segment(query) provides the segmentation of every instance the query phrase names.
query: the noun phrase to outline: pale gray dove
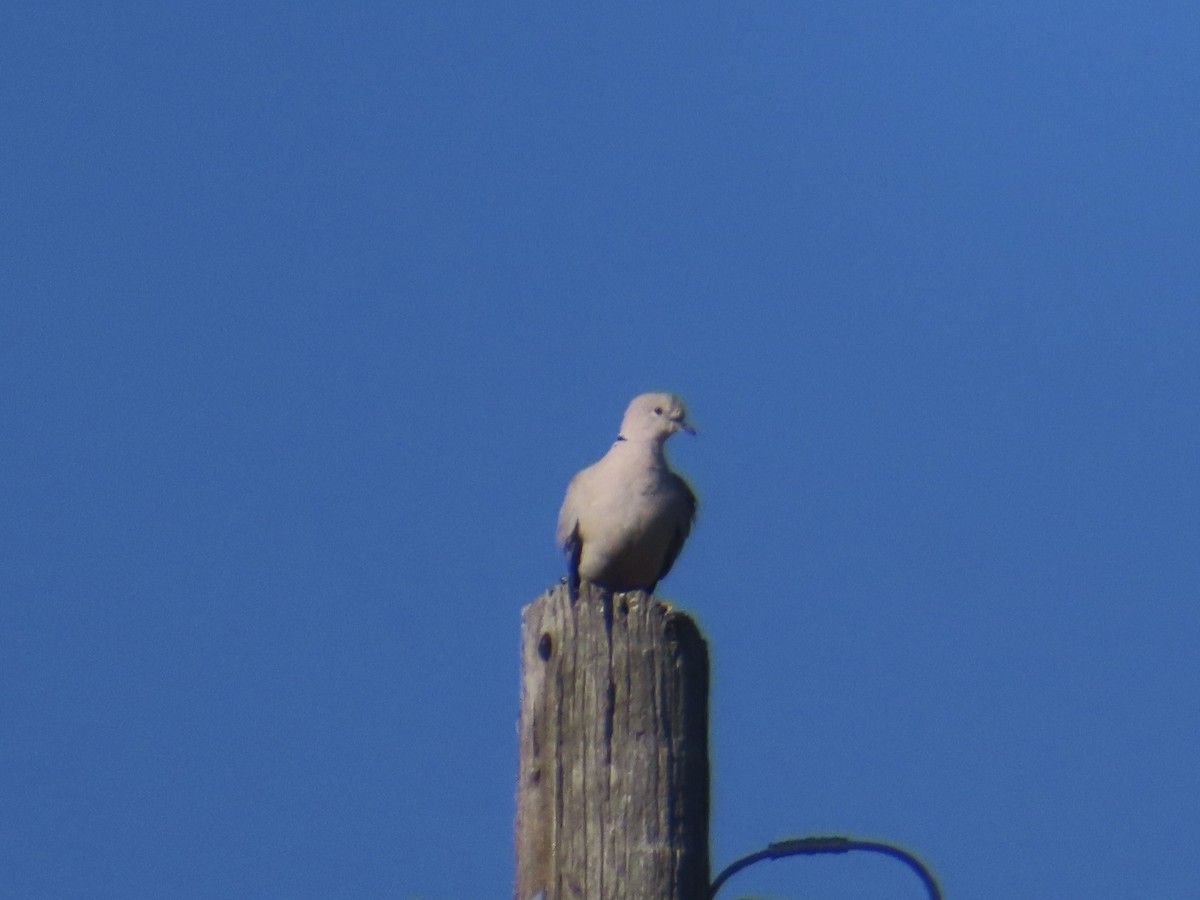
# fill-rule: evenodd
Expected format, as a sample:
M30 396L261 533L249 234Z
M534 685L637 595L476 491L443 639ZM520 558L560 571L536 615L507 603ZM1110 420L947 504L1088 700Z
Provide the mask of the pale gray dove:
M691 487L670 469L663 450L666 440L679 430L694 434L681 398L667 393L647 393L634 398L626 411L617 440L602 459L577 474L569 484L559 518L557 540L567 555L571 590L577 590L581 579L614 590L652 589L670 571L690 531L698 504Z

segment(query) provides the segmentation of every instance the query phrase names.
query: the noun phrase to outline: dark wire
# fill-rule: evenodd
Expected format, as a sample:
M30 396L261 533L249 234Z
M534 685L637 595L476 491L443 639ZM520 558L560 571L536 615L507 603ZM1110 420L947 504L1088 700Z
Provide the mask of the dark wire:
M856 850L861 850L881 853L902 861L912 869L922 881L931 900L942 900L940 889L930 870L915 856L896 846L881 842L856 840L839 836L827 836L790 839L771 843L764 849L748 855L727 866L712 883L709 895L710 900L715 897L722 885L736 873L764 859L776 859L797 855L838 854Z

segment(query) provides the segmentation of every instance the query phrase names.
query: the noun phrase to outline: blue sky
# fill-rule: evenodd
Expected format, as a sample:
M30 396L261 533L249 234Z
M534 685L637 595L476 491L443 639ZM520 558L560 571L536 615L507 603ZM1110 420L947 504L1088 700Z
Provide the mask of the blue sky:
M702 433L670 447L702 498L699 527L661 592L695 615L711 642L715 866L781 837L834 832L899 842L923 855L953 898L1187 896L1195 892L1200 596L1200 253L1199 13L1184 3L645 4L644 5L8 3L0 13L0 491L0 896L476 899L511 895L520 610L563 573L552 532L567 479L606 450L630 396L653 388L682 392ZM892 860L844 858L765 864L736 878L722 896L921 897L920 884Z

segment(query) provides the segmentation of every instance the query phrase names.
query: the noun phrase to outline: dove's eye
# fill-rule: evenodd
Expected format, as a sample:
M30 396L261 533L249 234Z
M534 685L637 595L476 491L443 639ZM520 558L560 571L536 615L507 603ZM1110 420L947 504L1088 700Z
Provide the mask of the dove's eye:
M657 407L654 409L654 413L661 416L663 414L663 410L662 407Z

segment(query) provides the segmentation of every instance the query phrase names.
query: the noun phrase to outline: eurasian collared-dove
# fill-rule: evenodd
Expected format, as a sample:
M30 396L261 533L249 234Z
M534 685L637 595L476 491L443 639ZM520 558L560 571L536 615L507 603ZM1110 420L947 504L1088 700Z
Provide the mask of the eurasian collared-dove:
M664 453L664 442L679 430L694 434L681 398L667 393L646 393L635 398L626 411L617 440L602 459L577 474L569 484L559 518L557 538L568 558L570 584L575 591L581 579L614 590L652 589L669 572L691 529L698 503L689 485L670 469Z

